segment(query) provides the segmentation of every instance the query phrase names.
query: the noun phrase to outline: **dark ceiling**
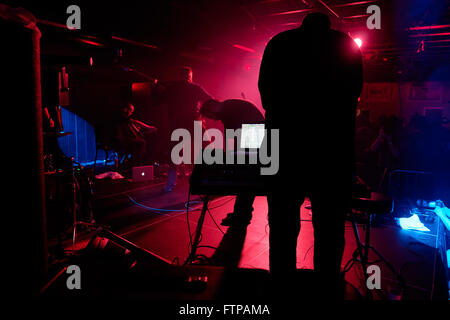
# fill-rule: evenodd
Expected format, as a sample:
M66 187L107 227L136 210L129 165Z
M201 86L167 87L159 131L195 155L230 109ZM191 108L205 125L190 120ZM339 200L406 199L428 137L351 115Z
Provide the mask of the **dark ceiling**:
M362 50L366 64L376 70L384 67L388 72L400 74L412 67L422 64L426 66L447 63L450 55L450 0L297 0L163 0L157 1L76 1L81 9L81 31L70 31L64 28L68 15L65 9L75 1L42 2L26 4L20 1L14 1L12 6L21 6L32 12L38 20L38 25L42 32L42 52L47 55L95 55L101 60L114 59L119 49L123 50L123 58L148 73L159 76L167 64L191 64L207 65L217 68L230 68L238 61L253 68L258 66L265 45L270 38L278 32L298 26L305 15L317 10L330 14L334 28L339 29L363 40ZM366 25L367 7L374 4L381 8L381 30L369 30ZM143 56L154 64L140 64L139 58Z

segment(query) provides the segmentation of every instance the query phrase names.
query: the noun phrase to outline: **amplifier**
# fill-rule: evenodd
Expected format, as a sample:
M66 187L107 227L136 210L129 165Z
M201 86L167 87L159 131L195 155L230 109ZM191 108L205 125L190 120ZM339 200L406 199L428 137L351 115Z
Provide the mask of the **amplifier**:
M191 194L198 195L236 195L245 192L251 192L257 195L267 195L269 191L269 187L271 176L261 175L260 169L260 165L240 164L218 164L208 165L202 164L200 165L195 165L190 180L190 184Z

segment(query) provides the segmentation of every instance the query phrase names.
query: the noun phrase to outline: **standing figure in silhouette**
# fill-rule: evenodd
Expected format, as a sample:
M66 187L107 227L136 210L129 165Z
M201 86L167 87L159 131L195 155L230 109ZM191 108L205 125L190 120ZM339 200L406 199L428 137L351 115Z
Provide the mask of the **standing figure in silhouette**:
M260 124L264 123L264 116L254 104L245 100L235 99L229 99L221 102L221 101L211 99L204 102L200 109L200 114L205 117L223 122L224 128L224 132L228 129L241 129L242 124ZM250 222L252 218L254 195L250 193L240 193L236 198L233 212L228 214L222 221L222 226L237 226L235 225L247 226ZM226 140L223 145L226 145Z
M297 238L300 230L300 207L306 196L311 200L314 232L314 269L324 287L336 289L341 282L340 270L345 240L344 236L345 216L350 207L352 179L354 167L354 137L356 104L362 89L362 57L359 49L353 40L345 34L331 29L329 17L321 13L312 13L305 17L299 28L283 32L273 37L266 46L261 65L258 85L266 118L266 128L279 129L280 145L280 169L274 178L273 189L268 196L270 236L270 271L274 279L285 281L295 275Z
M185 65L178 70L178 78L167 86L162 98L167 105L167 109L169 121L169 135L175 130L181 128L188 129L192 138L193 136L194 121L199 120L199 110L201 103L212 98L201 86L193 82L193 72L191 68ZM168 179L164 189L167 192L171 192L176 185L177 173L177 167L169 159L169 166ZM170 155L170 151L173 147L173 143L169 143L169 157Z
M116 130L117 150L132 155L130 166L138 166L143 164L144 160L144 156L146 149L146 145L147 145L145 133L151 133L158 130L154 127L132 118L134 111L134 105L128 102L121 110Z

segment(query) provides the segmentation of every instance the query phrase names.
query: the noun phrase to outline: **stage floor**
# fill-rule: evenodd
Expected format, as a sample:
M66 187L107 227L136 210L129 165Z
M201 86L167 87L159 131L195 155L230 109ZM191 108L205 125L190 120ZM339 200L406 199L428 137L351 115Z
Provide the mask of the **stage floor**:
M188 220L190 232L193 236L200 214L201 204L198 197L192 196L188 218L185 209L188 196L188 181L184 180L170 193L163 193L163 182L141 185L108 194L104 193L96 199L94 210L96 222L109 227L111 231L139 246L169 261L181 264L187 259L189 252ZM442 263L437 248L439 244L439 236L442 226L437 220L424 222L431 232L407 231L397 226L393 218L388 218L381 221L375 221L372 231L371 244L381 252L402 275L406 279L407 287L402 296L405 300L427 300L440 297L446 284L442 274ZM221 226L220 222L233 208L234 196L214 198L209 205L211 215L207 213L204 223L200 245L197 253L205 256L205 263L219 266L269 270L269 228L267 220L267 202L265 197L257 197L254 203L253 219L247 228L237 230ZM302 269L313 269L313 230L308 199L300 209L302 224L297 247L297 268ZM381 290L374 290L374 299L396 299L394 294L397 284L394 276L384 263L377 263L381 271ZM345 280L364 294L366 287L361 265L357 264L346 275ZM346 222L346 245L342 264L342 268L351 257L356 245L350 222ZM76 249L83 248L93 234L85 231L77 235ZM359 231L362 237L365 231L359 225ZM71 247L70 241L66 241L66 246Z

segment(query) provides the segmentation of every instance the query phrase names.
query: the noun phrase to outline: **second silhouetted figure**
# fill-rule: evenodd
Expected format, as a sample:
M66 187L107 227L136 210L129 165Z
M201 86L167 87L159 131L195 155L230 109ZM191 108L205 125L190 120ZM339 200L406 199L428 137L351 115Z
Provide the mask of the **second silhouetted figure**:
M362 88L362 60L360 50L352 39L345 34L331 29L329 18L320 12L307 15L299 28L283 32L273 37L266 47L261 65L258 83L263 107L266 111L266 123L267 129L280 129L280 168L276 176L273 190L268 197L270 236L270 271L273 276L285 280L296 272L296 248L300 225L299 209L305 197L309 197L312 208L314 232L314 268L320 278L330 289L340 282L340 266L345 242L344 235L345 214L350 208L352 177L354 162L354 128L356 104Z

